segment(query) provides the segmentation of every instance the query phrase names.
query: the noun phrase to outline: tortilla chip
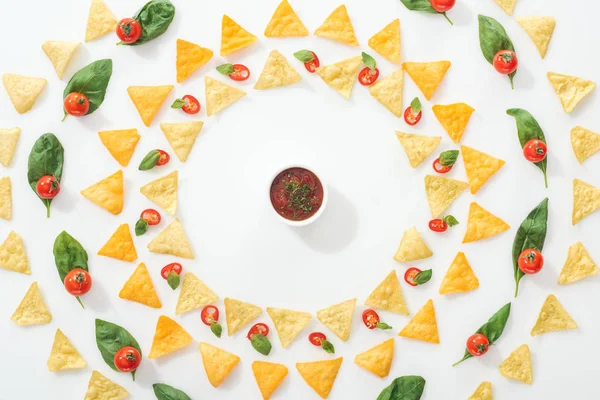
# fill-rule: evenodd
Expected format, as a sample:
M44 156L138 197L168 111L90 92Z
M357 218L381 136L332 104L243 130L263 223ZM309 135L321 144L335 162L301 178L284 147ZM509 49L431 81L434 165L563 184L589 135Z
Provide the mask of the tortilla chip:
M571 142L573 150L577 159L580 164L585 160L600 151L600 135L582 127L577 126L571 130Z
M126 89L139 114L145 126L149 127L160 108L173 88L173 85L164 85L160 86L131 86Z
M87 364L80 354L60 329L57 329L52 347L51 353L47 361L47 367L50 372L55 372L63 370L86 368Z
M442 215L445 211L463 191L469 187L468 183L452 179L431 175L427 175L424 180L427 197L433 218L437 218Z
M240 361L239 357L231 353L205 343L200 343L199 347L202 357L204 366L208 379L212 386L216 388L221 385L234 368Z
M87 23L85 41L87 42L92 41L104 35L115 31L118 21L114 15L102 0L92 0Z
M402 146L409 160L411 167L415 168L423 162L438 146L442 138L439 136L430 136L415 134L409 134L396 131L396 135Z
M356 355L354 360L355 364L382 378L388 377L394 355L394 339L390 338L384 342L362 353Z
M124 261L131 262L135 261L137 258L137 253L130 231L128 223L120 225L112 236L96 254L109 257Z
M447 71L451 65L450 61L438 61L436 62L407 62L403 63L403 67L411 78L421 91L428 101L430 100L436 90L441 83Z
M547 332L567 330L577 329L579 327L568 313L562 306L558 300L554 295L549 295L546 299L540 311L537 321L531 331L531 336L535 336Z
M484 381L479 386L474 393L470 396L468 400L493 400L492 393L492 385L490 382Z
M369 87L369 93L392 113L398 118L402 117L404 112L402 104L404 79L404 72L402 68L400 68L390 75L377 81Z
M4 177L0 179L0 218L7 220L12 220L12 188L11 184L10 177Z
M439 293L443 295L452 293L463 292L468 292L478 288L479 286L479 281L469 264L463 252L459 252L448 269L439 289Z
M454 143L459 143L463 136L471 116L475 110L470 106L464 103L454 103L456 104L442 105L435 105L431 108L436 117L448 134Z
M105 377L99 372L94 370L90 379L87 392L85 396L84 400L120 400L129 397L129 393L122 387L116 384Z
M124 198L123 171L119 169L119 171L91 186L81 191L82 195L89 200L108 211L114 215L120 214L123 208Z
M359 56L343 60L334 64L317 68L316 71L324 82L337 91L345 98L349 99L360 69L362 62L362 58Z
M154 308L161 308L162 305L154 288L152 280L144 263L140 263L128 280L125 283L119 294L120 298L136 302Z
M30 110L41 93L47 84L47 80L43 78L30 77L9 73L4 73L2 76L3 85L14 107L18 113L22 114Z
M247 31L229 17L224 14L222 20L222 30L220 56L226 56L235 52L252 44L257 40L256 36Z
M193 339L189 333L175 321L167 316L161 315L158 319L151 349L148 355L149 359L157 358L169 354L186 346L192 343Z
M264 35L267 37L289 37L308 36L309 32L287 0L283 0L276 9L270 21L265 30Z
M11 164L21 132L21 128L15 127L17 128L5 129L0 128L0 162L4 167L8 167Z
M178 172L179 171L174 171L166 175L150 182L140 188L140 192L150 200L165 210L170 215L174 215L177 209Z
M572 225L575 225L584 218L599 208L600 208L600 189L593 186L578 179L573 179L573 202Z
M278 333L279 339L283 348L287 348L289 345L308 324L311 321L312 317L311 313L301 312L292 310L267 307L266 311L272 320Z
M439 338L435 313L434 306L431 298L415 315L407 325L402 330L399 334L399 336L423 341L436 344L440 343Z
M387 25L380 31L371 37L368 42L368 45L379 54L393 63L400 63L401 59L401 48L400 27L400 23L399 19L395 19Z
M352 323L353 315L356 303L356 299L351 299L332 306L317 312L317 317L319 321L327 327L340 338L344 342L349 340Z
M260 307L234 299L225 297L224 301L227 327L228 331L228 336L231 336L235 333L243 328L252 321L262 314L262 310Z
M556 22L553 17L520 17L515 19L524 29L533 41L536 46L541 57L543 59L545 56L554 31Z
M301 77L297 71L289 64L284 56L278 50L272 50L269 55L264 67L259 78L254 87L254 89L261 90L269 89L293 84L300 81Z
M296 367L299 373L307 384L323 399L327 399L335 381L343 360L343 356L335 359L311 362L296 363Z
M558 283L562 285L572 283L597 274L599 269L581 242L578 242L568 248L568 255L559 278Z
M194 43L181 39L177 39L176 46L176 60L177 82L180 83L189 77L196 70L210 61L213 56L213 51L207 48L204 48Z
M177 315L209 305L218 301L218 296L213 292L198 278L192 272L187 272L184 276L176 308L175 314Z
M470 206L466 232L462 243L467 243L482 240L498 234L510 229L510 225L505 222L480 206L476 202L472 202Z
M31 274L30 267L23 242L21 237L13 231L11 231L5 241L0 246L0 268L29 275Z
M136 128L132 129L103 131L98 132L101 141L112 156L122 167L126 167L129 163L140 137Z
M42 49L53 65L59 79L62 79L63 74L73 55L80 45L82 43L76 42L52 41L47 41L42 45Z
M188 157L203 126L203 121L191 121L193 122L171 123L161 123L160 126L171 147L181 162L187 161Z
M254 375L256 381L263 398L263 400L269 400L274 391L277 389L288 374L288 369L285 365L258 361L254 361L252 364L252 368Z
M510 356L502 362L499 366L500 373L505 377L514 379L530 385L532 384L532 367L530 351L528 345L524 344L510 354Z
M205 76L205 92L206 100L207 116L211 116L221 111L245 96L246 96L246 92L216 80L208 76Z
M365 302L365 305L370 307L377 308L404 315L410 315L409 310L403 297L401 288L395 270L393 270L371 293Z
M52 317L44 301L38 286L38 282L33 282L16 310L11 317L11 320L20 326L36 325L51 323Z
M314 33L315 35L353 46L359 46L352 23L350 19L345 5L341 5L334 10Z
M461 146L461 151L470 188L471 194L476 194L479 189L486 183L488 179L496 173L505 163L505 161L494 157L487 154L466 146Z
M433 254L416 230L416 227L412 227L404 232L398 249L393 259L399 262L408 262L428 258L432 256Z
M174 219L165 229L148 244L148 250L151 252L161 254L167 254L188 259L194 259L192 248L180 222L178 219Z
M547 75L549 81L559 97L564 110L567 113L572 112L579 103L595 89L596 85L593 81L587 80L572 76L559 74L552 72L548 72Z

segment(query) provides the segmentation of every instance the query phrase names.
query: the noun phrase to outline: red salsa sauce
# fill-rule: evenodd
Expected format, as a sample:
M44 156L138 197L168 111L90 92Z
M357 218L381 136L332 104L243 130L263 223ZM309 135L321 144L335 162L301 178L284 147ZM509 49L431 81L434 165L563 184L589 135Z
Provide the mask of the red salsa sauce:
M270 190L270 196L271 202L275 210L284 218L293 221L303 221L313 216L320 208L322 204L324 196L324 192L322 184L318 177L312 172L304 168L298 167L294 167L285 170L278 174L273 181Z

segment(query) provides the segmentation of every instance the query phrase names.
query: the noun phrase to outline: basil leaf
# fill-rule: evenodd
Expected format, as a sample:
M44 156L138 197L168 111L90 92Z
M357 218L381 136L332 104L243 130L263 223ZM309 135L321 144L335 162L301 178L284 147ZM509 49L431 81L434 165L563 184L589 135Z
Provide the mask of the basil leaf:
M220 73L227 76L233 73L234 72L234 68L232 64L228 63L229 64L223 64L216 67L216 70Z
M369 69L374 70L376 67L376 62L374 58L368 54L364 52L362 52L362 61Z
M426 382L421 376L402 376L393 380L391 384L380 393L376 400L420 400L423 393Z
M261 334L254 334L251 338L251 343L255 350L262 354L266 356L270 353L272 346L268 338Z
M422 109L422 105L419 98L417 97L416 97L411 101L410 106L411 110L413 114L418 114Z
M135 46L144 44L152 40L157 38L166 32L174 18L175 14L175 8L169 0L152 0L144 5L134 16L133 18L139 22L142 29L142 33L140 37L136 42L130 43L119 43L125 45Z
M112 59L102 59L91 63L74 74L63 91L63 100L69 94L73 92L81 93L87 96L90 104L89 109L86 115L93 113L97 109L98 109L104 100L106 92L112 73ZM67 115L65 111L65 116Z
M149 225L147 221L142 218L140 218L136 223L135 228L135 232L136 236L140 236L146 233Z
M321 346L327 353L334 354L335 354L335 349L333 344L327 340L323 340Z
M479 31L480 47L484 57L489 63L493 65L493 59L498 51L505 50L515 51L513 44L502 25L492 18L480 14L478 17L479 23ZM517 69L514 72L508 75L512 88L514 89L513 79L517 72Z
M180 275L174 272L170 272L167 278L167 282L170 287L174 290L178 288L180 281Z
M457 160L459 154L459 150L447 150L449 151L445 151L440 154L439 161L441 165L446 167L451 166L453 166Z
M86 251L76 239L69 235L66 231L62 231L55 240L53 250L55 263L60 279L63 284L66 276L70 271L76 268L79 268L89 272L88 265L88 256ZM82 307L84 307L82 302L79 296L75 296L77 300Z
M171 108L176 109L180 109L187 103L183 100L178 98L172 103Z
M220 338L222 334L222 327L220 324L216 323L212 323L210 326L211 333L212 332L216 337Z
M444 217L443 220L450 228L459 224L458 220L453 216L452 215L448 215Z
M393 327L387 324L382 322L378 322L376 325L376 328L383 330L389 330Z
M520 255L525 249L532 248L542 252L545 240L547 230L548 208L548 198L546 198L531 211L518 229L513 243L512 253L514 276L516 286L515 293L516 298L518 294L519 283L525 274L518 268L518 259Z
M421 285L426 283L429 282L432 276L432 271L431 269L420 272L416 275L414 279L414 283L418 284L416 285Z
M515 118L517 126L519 142L520 142L522 149L528 141L533 139L537 139L547 143L543 131L534 117L526 110L516 108L507 110L507 114ZM546 158L540 162L534 164L543 172L545 185L546 189L548 187L547 178L547 158Z
M29 185L37 196L36 186L39 179L46 175L54 176L60 184L62 175L64 159L64 150L61 144L54 134L50 133L43 134L35 143L29 155L28 164L28 174L27 174ZM47 217L50 217L50 205L53 199L44 199L40 198L47 210Z
M314 60L314 55L312 51L308 50L301 50L294 53L295 58L304 63L310 62Z
M192 400L189 396L182 391L175 388L169 385L161 383L152 384L155 396L159 400Z
M151 150L144 158L141 162L138 168L140 171L144 171L149 170L155 167L160 157L160 153L156 150Z
M452 26L453 22L447 16L446 12L440 13L434 9L431 5L431 0L400 0L405 6L408 10L436 14L442 14L447 20Z
M118 370L114 364L114 356L122 347L130 346L136 348L142 356L141 348L133 336L125 329L120 326L100 319L96 319L95 323L96 343L102 357L107 365L114 370L118 372ZM131 372L133 379L135 381L135 370Z

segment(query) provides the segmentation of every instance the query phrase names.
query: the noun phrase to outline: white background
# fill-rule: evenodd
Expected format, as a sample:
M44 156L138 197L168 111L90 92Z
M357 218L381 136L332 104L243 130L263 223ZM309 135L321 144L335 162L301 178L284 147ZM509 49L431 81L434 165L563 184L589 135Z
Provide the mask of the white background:
M291 371L273 399L317 399L295 370L294 363L330 357L305 339L310 330L325 330L344 360L330 399L372 399L396 377L409 374L422 375L427 381L424 399L467 399L483 379L493 382L496 399L531 399L598 398L598 345L598 281L594 278L562 288L556 283L570 245L581 239L595 260L600 260L597 231L600 215L592 215L575 227L571 227L572 179L576 177L600 187L600 156L579 166L570 147L569 131L576 125L600 131L600 121L593 116L599 102L597 90L570 115L565 114L546 77L548 70L600 81L596 23L600 5L589 0L521 0L514 16L553 15L558 21L546 60L541 60L534 45L521 27L491 0L460 0L450 15L456 25L450 26L443 17L409 12L398 0L346 1L362 49L315 37L267 40L262 34L279 0L177 1L177 16L166 35L141 47L116 47L113 34L83 45L60 82L40 46L47 40L83 41L90 1L61 0L32 2L3 0L1 71L48 78L48 85L30 113L17 115L5 94L0 95L0 127L21 127L22 134L12 166L1 171L13 181L14 220L0 223L2 241L12 229L24 237L33 275L28 276L0 270L0 370L2 377L1 399L82 399L92 370L97 369L141 400L151 398L151 383L166 382L185 391L194 399L260 399L250 366L253 360L266 359L252 349L243 332L217 340L201 322L197 311L174 318L198 341L206 341L239 355L243 360L220 389L212 389L206 378L196 343L161 359L143 361L134 384L128 374L117 374L104 363L95 345L94 318L101 318L123 325L137 338L145 355L149 352L157 318L162 314L173 317L177 296L158 275L162 265L178 260L223 298L228 296L255 304L314 312L353 297L359 299L350 340L344 344L315 320L286 351L281 348L275 333L270 336L275 348L267 360L286 364ZM401 19L403 61L451 60L452 66L431 102L427 102L407 75L405 82L405 106L417 94L424 103L423 121L414 129L397 119L357 84L349 102L305 70L291 53L303 48L314 49L326 65L368 51L377 58L383 77L398 68L368 49L367 39L396 17ZM444 136L438 151L455 147L431 112L431 105L465 102L476 108L462 142L508 162L475 197L466 192L449 208L462 224L441 236L428 230L429 212L423 185L432 158L413 171L396 137L394 130ZM369 332L359 320L367 294L394 268L401 277L407 267L392 260L403 231L415 225L435 254L415 266L434 269L433 281L420 288L402 287L412 316L430 298L434 298L441 345L396 337L396 354L390 375L383 381L353 364L353 356L395 335L411 318L380 312L394 331ZM134 224L141 210L153 205L138 192L141 185L176 169L180 171L178 214L195 250L195 261L150 254L145 246L172 218L135 241L139 256L137 263L125 263L95 254L121 223ZM204 74L223 80L214 68L225 61L219 54L221 16L225 12L260 39L257 44L226 59L248 65L254 76L240 85L249 95L219 115L207 119L204 109L195 119L167 106L176 98L191 92L204 103ZM274 217L267 194L270 178L283 164L304 163L317 169L330 189L330 203L318 223L302 229L288 228ZM82 197L78 192L121 168L99 141L98 130L138 128L142 138L125 173L125 210L114 217ZM528 212L546 196L551 198L544 271L522 280L519 299L513 299L512 242L516 229ZM27 156L35 140L44 132L54 132L64 145L66 158L61 195L52 203L52 219L46 219L43 205L26 184ZM111 57L115 67L104 104L94 115L62 122L62 90L71 75L90 61ZM88 250L94 289L84 297L85 311L64 290L55 269L52 253L53 238L65 228ZM493 16L505 26L517 49L520 64L513 92L507 79L495 73L479 50L477 13ZM135 169L146 152L157 147L172 151L159 128L159 122L203 120L205 125L185 166L173 156L170 165L144 173ZM549 146L549 189L544 189L541 172L522 158L514 121L504 111L513 106L530 110L545 131ZM451 368L451 364L462 357L466 338L509 300L514 304L504 335L485 357ZM260 92L251 90L270 49L279 49L304 78L292 87ZM462 245L469 202L475 201L508 222L513 228L490 240ZM164 308L157 310L118 298L118 292L139 261L147 263ZM545 297L553 292L581 327L577 330L531 337L529 333ZM38 282L54 319L47 326L19 327L8 320L33 280ZM127 85L176 85L149 129L144 126L126 92ZM479 279L480 288L471 293L441 297L437 291L445 272L458 251L464 251ZM175 84L175 38L183 38L215 50L214 59L182 84ZM56 329L60 327L88 362L87 369L49 374L46 364ZM532 387L501 377L496 366L523 342L531 347L534 379ZM291 2L312 33L338 4L338 0ZM118 18L134 14L143 1L106 1ZM448 176L466 181L461 160ZM272 325L265 313L259 320Z

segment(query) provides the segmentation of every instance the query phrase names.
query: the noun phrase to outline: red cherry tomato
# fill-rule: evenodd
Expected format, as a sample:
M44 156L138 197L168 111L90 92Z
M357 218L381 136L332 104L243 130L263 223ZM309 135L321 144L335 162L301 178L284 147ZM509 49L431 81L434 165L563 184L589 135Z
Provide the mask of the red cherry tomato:
M208 305L203 308L201 312L201 320L205 325L210 326L214 323L218 322L219 318L219 311L217 307L210 305Z
M178 263L172 263L165 266L161 269L161 275L165 280L168 279L169 274L173 272L177 274L178 275L180 275L182 271L182 265Z
M60 191L60 185L57 179L53 176L49 175L44 175L46 176L41 177L36 184L36 192L39 197L43 199L52 199L58 195Z
M234 80L235 81L243 81L247 80L250 76L250 71L245 65L239 64L233 64L234 71L230 74L228 75L230 79Z
M408 107L407 107L404 113L404 119L407 124L411 126L413 126L417 124L421 119L422 115L422 111L420 111L416 114L412 112L412 108L410 106Z
M451 9L455 5L456 1L457 0L430 0L432 8L438 12L442 13L447 11Z
M523 251L520 255L518 259L518 266L521 271L526 274L535 274L539 272L542 268L544 263L544 259L542 254L537 250L532 248L528 248Z
M160 156L157 162L156 161L156 166L162 166L168 163L170 159L170 155L166 152L162 150L158 149L157 150L160 154Z
M81 93L76 92L72 92L67 95L64 99L64 109L67 114L74 116L82 116L86 115L89 110L90 106L89 100L87 96Z
M429 222L429 227L432 231L437 232L444 232L448 229L448 225L444 220L440 219L434 219Z
M147 209L142 212L140 217L148 223L148 225L156 225L160 223L161 221L161 216L159 212L153 209Z
M469 353L476 357L481 356L486 353L489 349L490 344L488 339L485 335L481 334L474 334L469 337L466 343L466 347Z
M365 67L364 69L360 71L358 78L359 82L364 86L368 86L374 83L377 79L379 75L379 71L376 67L373 71L369 67Z
M541 162L546 158L547 154L547 145L543 141L536 139L532 139L527 142L523 148L523 153L525 158L529 161L535 163Z
M195 114L199 112L201 108L199 101L193 96L191 95L185 95L181 98L186 104L181 107L182 111L183 111L188 114Z
M438 157L433 163L432 165L435 172L442 174L449 172L452 168L454 166L443 166L440 164L440 160Z
M266 337L269 333L269 329L267 325L263 323L257 323L250 329L246 337L250 340L254 334L261 334Z
M319 66L320 68L320 61L316 54L315 53L311 51L311 52L313 55L314 59L311 61L304 63L304 65L307 71L311 72L309 73L314 73Z
M314 345L314 346L321 347L323 342L326 340L326 336L323 333L319 332L314 332L309 335L308 339L310 343Z
M136 348L130 346L126 346L117 351L114 357L114 364L117 369L121 372L131 372L137 369L141 362L141 356L139 352Z
M493 59L493 65L496 70L501 74L510 74L516 70L518 66L518 60L516 55L513 51L507 50L501 50L496 53Z
M380 318L376 311L375 311L371 309L366 309L362 314L362 318L363 322L367 327L369 329L375 329L380 321Z
M129 44L137 41L140 37L142 33L142 29L140 23L136 20L132 18L123 18L117 25L116 29L116 33L119 38L121 42Z
M417 283L414 282L415 277L420 273L422 272L421 270L415 267L411 267L406 271L404 275L404 279L409 285L413 286L417 286Z
M90 274L86 270L79 268L75 268L68 273L65 277L64 282L64 286L68 293L74 296L80 296L86 294L91 289L92 285L92 280Z

